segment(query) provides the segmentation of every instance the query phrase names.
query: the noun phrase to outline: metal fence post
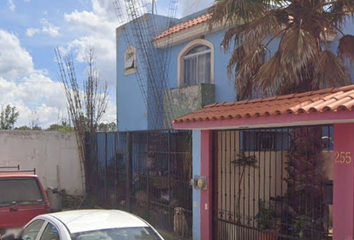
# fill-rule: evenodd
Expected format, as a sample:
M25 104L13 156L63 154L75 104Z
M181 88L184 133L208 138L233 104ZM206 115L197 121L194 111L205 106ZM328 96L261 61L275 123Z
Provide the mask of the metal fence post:
M132 188L131 190L132 184L131 186L132 182L132 137L130 132L128 132L127 135L127 149L126 176L126 203L127 211L131 212L131 196Z

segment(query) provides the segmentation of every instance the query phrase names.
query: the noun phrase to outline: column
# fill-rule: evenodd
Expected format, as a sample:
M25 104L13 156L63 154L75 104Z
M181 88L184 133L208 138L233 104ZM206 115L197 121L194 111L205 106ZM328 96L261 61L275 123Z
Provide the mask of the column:
M350 123L343 124L334 124L334 150L335 154L334 165L334 184L333 207L333 226L334 233L333 240L353 240L354 234L354 168L353 164L354 156L354 124Z
M212 137L212 131L208 130L202 130L201 133L201 176L206 177L207 186L206 190L201 190L200 212L200 216L201 240L212 240L212 221L212 195L213 191L212 186L212 150L213 146Z
M201 240L201 235L200 223L201 219L200 210L200 200L201 194L199 189L197 189L193 188L193 221L192 228L193 240ZM193 175L192 177L201 175L201 131L199 130L193 130L192 155L193 163L192 167L193 169Z

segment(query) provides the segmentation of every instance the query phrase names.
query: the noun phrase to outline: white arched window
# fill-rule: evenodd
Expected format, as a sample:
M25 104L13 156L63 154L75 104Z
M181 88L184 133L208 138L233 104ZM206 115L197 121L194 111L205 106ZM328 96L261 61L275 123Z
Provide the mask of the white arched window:
M208 84L213 83L213 64L214 66L213 57L214 57L212 44L204 40L200 39L192 42L185 47L181 52L179 56L179 78L178 76L179 87L196 85L202 83L206 83Z

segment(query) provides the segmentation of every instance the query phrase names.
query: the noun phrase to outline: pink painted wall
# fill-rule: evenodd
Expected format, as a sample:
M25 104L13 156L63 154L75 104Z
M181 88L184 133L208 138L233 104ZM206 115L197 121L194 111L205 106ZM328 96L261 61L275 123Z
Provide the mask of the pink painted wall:
M333 240L353 240L354 234L354 167L353 163L354 157L354 124L350 123L345 124L334 124L334 146L335 156L334 163L335 161L334 174L334 190L333 209L334 213L333 217L334 225L333 229L334 233Z

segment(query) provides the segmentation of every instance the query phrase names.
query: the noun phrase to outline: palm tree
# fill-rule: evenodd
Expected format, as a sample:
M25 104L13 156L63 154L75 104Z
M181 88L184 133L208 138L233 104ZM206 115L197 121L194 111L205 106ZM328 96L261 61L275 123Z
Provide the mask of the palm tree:
M354 65L354 36L346 34L342 30L347 20L354 18L354 0L218 0L210 10L210 28L220 23L229 28L221 44L226 52L232 49L232 55L227 68L229 77L234 77L235 87L238 100L259 96L267 96L316 90L327 87L335 87L351 84L350 72L347 64ZM294 209L298 217L304 216L310 218L314 222L323 221L327 210L323 201L323 182L327 179L320 171L322 163L321 152L322 152L321 139L322 131L320 127L314 127L306 129L291 130L291 144L287 156L287 166L288 176L285 180L288 186L287 193L283 196L290 209ZM340 35L337 55L331 51L328 37L332 32ZM324 224L312 228L311 236L319 236L324 230ZM282 229L282 234L292 234L290 229ZM303 208L302 202L313 204ZM273 48L273 53L268 49ZM282 219L283 222L290 219ZM288 224L294 224L293 220Z
M354 36L346 34L341 30L348 18L354 18L354 0L218 0L209 11L211 15L210 24L211 29L216 24L223 24L230 27L225 34L222 44L226 52L232 48L232 55L227 68L230 79L234 73L235 88L239 100L248 98L259 94L266 96L277 94L286 94L292 92L301 92L320 89L326 87L334 87L351 84L350 72L345 64L345 59L349 59L350 64L354 62ZM331 52L327 38L329 34L334 32L339 33L341 38L339 40L338 55ZM268 48L276 44L276 51L271 53Z

